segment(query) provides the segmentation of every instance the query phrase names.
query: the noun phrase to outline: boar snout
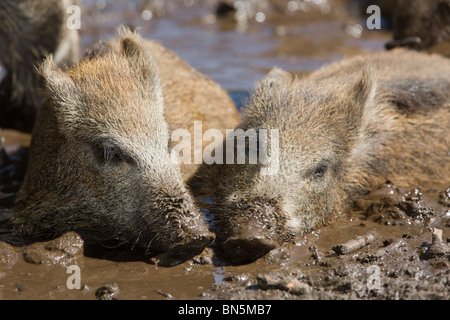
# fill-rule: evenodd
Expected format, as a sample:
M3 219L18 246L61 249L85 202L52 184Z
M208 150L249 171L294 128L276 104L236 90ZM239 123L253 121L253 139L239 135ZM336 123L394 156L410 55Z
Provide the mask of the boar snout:
M266 237L267 230L248 225L242 228L233 236L227 239L223 244L224 255L232 262L240 264L252 262L261 257L276 247L275 241Z
M214 241L215 237L212 233L205 229L206 230L195 230L189 235L183 241L175 243L168 248L168 253L175 256L181 256L194 255L199 253L206 247Z
M171 255L178 256L182 256L193 255L199 253L207 246L215 240L215 235L209 231L209 227L199 209L193 203L189 196L185 194L178 195L174 190L173 196L164 197L157 207L163 208L157 219L157 223L152 228L158 236L149 243L149 246L154 244L161 248L165 248L165 251Z
M263 256L290 238L291 234L287 228L286 220L281 211L277 200L258 197L254 198L244 199L231 205L222 207L217 212L218 242L225 258L233 263L240 264L249 263Z
M170 242L167 247L168 247L168 253L172 255L179 256L194 255L199 253L207 246L212 243L215 239L215 235L209 231L207 225L200 219L191 219L187 218L180 222L180 226L178 228L178 232L177 236L173 238L168 240Z

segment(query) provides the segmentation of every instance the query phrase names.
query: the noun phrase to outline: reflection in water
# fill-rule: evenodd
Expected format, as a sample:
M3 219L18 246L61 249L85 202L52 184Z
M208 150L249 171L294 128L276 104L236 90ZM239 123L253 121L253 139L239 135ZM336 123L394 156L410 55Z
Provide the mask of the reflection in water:
M218 267L217 266L216 271L213 272L214 279L214 283L216 284L220 284L223 283L224 279L226 275L225 271L223 267Z

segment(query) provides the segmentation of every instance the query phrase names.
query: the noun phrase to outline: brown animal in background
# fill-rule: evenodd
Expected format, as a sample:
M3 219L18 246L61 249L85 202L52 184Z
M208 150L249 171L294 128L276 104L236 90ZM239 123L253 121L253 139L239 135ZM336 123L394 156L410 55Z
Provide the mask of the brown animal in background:
M179 164L171 156L170 126L192 129L194 119L203 121L205 129L211 126L224 129L229 125L237 125L238 114L229 96L216 83L192 69L171 52L154 42L144 40L137 34L122 28L118 53L111 51L90 59L83 59L65 74L55 64L51 57L44 62L40 69L48 102L39 114L33 134L28 171L23 185L16 197L12 222L18 231L27 236L54 236L72 230L94 237L101 242L115 240L139 247L149 253L166 252L173 254L198 252L214 240L214 235L210 232L184 183L196 169L197 165L185 165L181 171Z
M45 55L52 53L57 64L61 66L70 65L76 62L80 58L78 30L66 28L69 15L66 9L72 4L78 5L79 1L65 0L1 0L0 5L0 60L8 73L1 83L0 90L1 105L0 112L0 126L19 129L30 132L34 123L38 110L44 102L38 91L38 80L35 74L35 67L44 60Z
M406 47L417 50L424 50L439 53L450 58L450 0L396 0L396 9L393 15L393 40L386 44L386 49L391 49L397 47Z
M356 57L326 66L302 79L294 78L284 70L274 69L257 87L238 127L244 130L279 129L279 168L277 174L265 175L260 172L271 164L234 164L203 166L194 180L209 180L208 187L213 189L217 204L216 212L217 240L229 260L238 263L252 261L296 235L310 231L345 212L352 202L387 180L399 185L450 183L450 60L436 55L429 55L403 49Z

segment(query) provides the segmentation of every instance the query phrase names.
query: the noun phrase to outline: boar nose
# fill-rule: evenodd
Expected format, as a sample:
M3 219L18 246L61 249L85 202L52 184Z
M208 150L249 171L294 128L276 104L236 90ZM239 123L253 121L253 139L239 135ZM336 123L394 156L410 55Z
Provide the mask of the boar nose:
M238 234L227 239L223 244L223 250L227 259L234 263L243 264L252 262L261 257L276 247L275 241L269 239L261 232L264 230L255 230L256 228L248 227L238 233Z
M215 240L215 235L207 230L207 228L198 228L201 230L195 230L184 236L182 241L179 241L175 243L169 248L168 253L172 255L179 256L190 256L195 255L201 252L201 251Z

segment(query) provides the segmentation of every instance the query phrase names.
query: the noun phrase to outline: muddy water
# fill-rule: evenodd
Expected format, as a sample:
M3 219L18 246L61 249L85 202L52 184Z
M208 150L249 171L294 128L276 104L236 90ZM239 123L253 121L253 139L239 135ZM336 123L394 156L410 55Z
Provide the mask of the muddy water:
M443 231L441 238L444 244L450 235L449 206L444 193L448 186L421 189L423 197L420 208L407 214L394 205L405 200L401 198L417 186L398 190L391 186L383 186L365 201L359 202L355 210L334 223L302 236L253 263L239 266L227 265L209 252L188 261L171 266L164 257L150 258L136 257L112 250L98 254L85 248L70 254L61 249L52 250L48 243L25 245L22 239L14 234L7 223L11 213L12 200L23 178L26 150L19 146L28 146L29 137L10 131L4 135L9 160L0 171L0 299L96 299L98 288L115 284L112 296L118 299L205 299L262 298L284 299L317 298L448 298L448 252L444 250L428 253L433 243L429 226ZM81 32L83 49L98 40L107 40L115 35L115 27L120 24L136 27L146 37L158 40L181 56L186 61L218 82L231 93L237 103L273 65L300 73L312 71L329 62L367 51L381 50L390 36L389 31L370 31L364 28L364 19L356 14L356 2L334 1L246 1L247 5L222 17L216 13L218 1L173 0L169 1L121 1L83 0ZM376 235L376 241L349 255L337 256L331 248L368 232ZM368 290L367 265L377 264L382 272L382 289ZM81 289L68 289L68 265L80 266ZM258 279L258 274L274 274L280 277L276 289L265 286ZM310 288L306 293L289 289L292 281L285 278L294 278ZM376 255L378 250L389 247L390 252L382 257ZM418 283L429 283L427 288L418 289ZM397 247L388 245L402 241ZM415 297L411 292L419 292Z
M224 16L216 15L219 1L215 0L125 1L84 0L85 8L82 13L81 30L83 49L98 40L107 40L115 35L116 25L123 24L137 28L146 37L155 39L174 51L191 65L214 79L227 90L251 90L255 82L274 66L300 72L311 71L328 62L365 51L382 50L386 40L390 38L390 32L359 29L366 21L356 14L356 3L342 0L324 1L235 1L242 3L242 9Z

